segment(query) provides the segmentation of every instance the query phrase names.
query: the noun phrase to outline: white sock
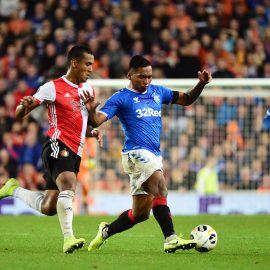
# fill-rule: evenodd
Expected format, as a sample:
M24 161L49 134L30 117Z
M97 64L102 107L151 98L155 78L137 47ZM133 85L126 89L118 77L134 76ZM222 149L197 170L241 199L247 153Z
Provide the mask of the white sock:
M16 198L18 198L25 202L27 205L41 213L41 208L42 202L44 198L44 193L39 191L32 191L19 187L15 189L13 196Z
M72 222L73 220L73 210L72 206L74 194L74 192L69 190L66 190L59 193L57 203L57 211L60 224L64 237L68 237L73 236Z

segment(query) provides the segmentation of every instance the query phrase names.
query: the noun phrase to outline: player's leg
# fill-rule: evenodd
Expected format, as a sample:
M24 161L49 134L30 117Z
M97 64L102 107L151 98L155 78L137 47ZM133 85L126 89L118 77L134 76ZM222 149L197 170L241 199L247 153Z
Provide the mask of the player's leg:
M196 242L192 240L185 240L177 236L175 232L171 215L170 210L167 204L167 193L168 193L163 173L159 169L150 176L146 182L144 182L142 186L148 193L153 195L152 206L152 211L155 218L159 224L162 231L165 239L164 250L166 252L173 252L178 249L190 249L196 247Z
M57 214L57 210L56 206L59 193L59 191L57 190L46 190L44 193L44 197L41 203L41 212L46 215L51 216Z
M119 217L110 224L106 223L107 222L102 222L99 226L98 232L96 236L91 242L88 248L89 252L90 251L101 248L100 247L106 240L108 238L115 234L122 232L131 228L136 224L144 221L148 219L152 206L152 196L147 194L141 194L132 196L133 200L133 204L132 209L127 210L122 213Z
M76 176L79 170L80 162L81 158L60 141L58 140L55 141L49 140L44 147L42 157L45 169L45 173L44 177L47 183L47 189L55 189L59 190L59 192L55 203L60 225L64 238L63 252L68 253L72 253L76 249L80 248L84 245L85 239L76 239L73 234L72 224L73 218L73 200L76 187L77 180Z
M27 205L41 213L50 216L56 214L56 203L58 195L58 190L36 191L34 191L28 190L19 186L19 182L14 178L11 178L4 184L0 190L0 199L1 199L8 196L12 196L21 200L27 204Z
M132 196L133 200L133 204L132 209L127 210L120 215L116 220L109 225L107 227L105 231L104 229L103 235L107 238L117 233L127 230L131 228L136 224L144 221L148 219L152 206L152 196L144 194L139 194L141 195L136 195Z
M70 171L64 171L57 176L56 183L59 189L59 193L56 206L57 208L57 212L61 228L64 238L64 242L63 251L66 253L72 253L76 249L80 248L85 244L85 239L81 238L77 239L74 237L72 225L73 219L73 200L75 192L76 186L77 181L75 173Z

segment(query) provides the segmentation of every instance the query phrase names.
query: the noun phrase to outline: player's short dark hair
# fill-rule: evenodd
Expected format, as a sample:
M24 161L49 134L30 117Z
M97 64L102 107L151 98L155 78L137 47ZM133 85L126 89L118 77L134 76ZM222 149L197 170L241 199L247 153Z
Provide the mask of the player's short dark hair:
M84 57L84 53L90 54L93 55L93 53L88 47L81 45L74 45L69 51L67 57L68 65L70 65L71 61L72 60L77 59L75 60L80 60Z
M151 63L144 57L140 55L136 55L132 57L129 64L129 70L134 69L135 69L143 67L151 66Z

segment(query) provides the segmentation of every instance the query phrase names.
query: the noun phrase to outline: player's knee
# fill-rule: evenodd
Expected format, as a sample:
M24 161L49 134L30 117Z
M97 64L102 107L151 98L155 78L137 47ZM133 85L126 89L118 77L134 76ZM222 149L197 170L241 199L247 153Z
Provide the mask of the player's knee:
M72 179L65 179L63 180L58 182L58 187L60 192L63 191L67 190L71 190L71 191L75 192L76 186L76 180Z
M162 192L160 192L162 197L167 197L168 193L168 191L166 187L165 188L160 191Z
M66 190L70 190L74 192L75 192L77 182L75 174L70 172L62 172L57 176L56 183L58 187L60 192Z
M168 193L168 191L166 187L167 186L159 186L153 194L154 197L167 197Z
M43 207L42 205L42 213L48 216L52 216L56 214L57 214L57 212L56 207L52 207L48 205L44 205Z
M166 185L164 181L160 181L159 185L158 186L158 195L161 197L167 197L168 193L168 191Z

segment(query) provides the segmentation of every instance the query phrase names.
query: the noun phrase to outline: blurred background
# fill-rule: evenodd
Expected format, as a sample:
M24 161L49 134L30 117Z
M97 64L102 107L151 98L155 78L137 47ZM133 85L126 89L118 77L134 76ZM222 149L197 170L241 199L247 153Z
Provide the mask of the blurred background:
M8 177L17 177L22 186L33 190L44 189L45 184L42 175L41 151L48 126L46 108L42 107L34 111L31 116L21 121L14 119L15 109L22 96L34 94L39 86L47 81L63 75L66 71L66 53L73 44L84 44L92 50L95 56L94 72L92 80L97 82L94 87L99 100L103 102L120 87L102 86L102 82L108 79L122 79L121 88L129 82L125 79L130 58L136 54L144 54L152 62L154 79L164 79L158 82L166 86L170 79L181 79L170 87L176 90L187 91L197 80L187 85L181 83L182 79L197 79L197 71L206 68L212 72L213 82L222 79L229 81L230 85L226 87L216 84L193 105L186 108L177 106L164 106L163 130L161 144L166 181L175 198L183 198L188 194L195 196L198 201L197 212L205 211L205 199L218 204L225 200L226 194L238 194L237 200L228 199L233 205L242 204L241 197L244 193L243 200L261 201L255 195L270 192L270 157L269 130L262 128L262 121L270 100L270 89L259 81L270 77L270 0L225 0L221 1L203 0L139 0L135 1L125 0L114 1L104 0L50 0L38 1L0 0L0 181L4 182ZM95 194L105 193L114 194L129 194L129 179L123 172L121 162L121 154L123 135L118 119L114 119L100 128L104 135L104 146L101 150L93 138L87 139L82 160L76 203L77 213L92 213L96 204L102 204ZM270 201L265 202L265 194L263 200L254 211L270 213ZM252 79L258 83L250 85L246 83L234 85L238 79ZM105 212L109 210L99 209L96 212ZM179 210L179 205L175 205L174 209Z

